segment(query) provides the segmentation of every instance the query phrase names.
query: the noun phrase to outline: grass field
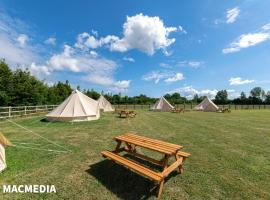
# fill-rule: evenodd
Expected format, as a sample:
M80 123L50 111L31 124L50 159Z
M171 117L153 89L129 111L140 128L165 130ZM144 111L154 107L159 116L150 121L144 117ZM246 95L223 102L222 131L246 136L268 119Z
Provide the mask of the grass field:
M152 182L116 164L108 168L109 161L101 157L100 152L106 149L112 149L116 146L113 137L127 132L131 132L174 143L184 145L184 151L191 152L192 156L184 164L185 172L181 176L174 172L167 181L161 199L270 199L270 110L247 110L245 111L234 111L229 114L193 112L187 112L183 114L164 113L140 111L135 119L122 119L111 113L103 113L100 120L88 122L74 123L50 123L41 121L42 116L27 118L19 118L14 121L51 140L70 149L73 153L66 153L58 154L51 152L22 148L23 145L47 149L61 149L35 136L7 121L0 122L0 130L19 147L8 147L7 152L8 168L0 176L0 187L4 184L27 185L31 184L56 185L57 194L22 194L18 193L8 194L0 193L0 199L111 199L155 199L154 186ZM155 154L151 156L159 156Z

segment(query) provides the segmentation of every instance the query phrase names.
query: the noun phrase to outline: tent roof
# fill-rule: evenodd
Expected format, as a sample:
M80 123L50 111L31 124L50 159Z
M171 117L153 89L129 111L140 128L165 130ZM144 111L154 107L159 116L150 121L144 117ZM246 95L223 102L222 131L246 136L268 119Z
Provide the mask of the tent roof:
M202 110L207 110L207 106L208 107L210 106L217 110L220 108L211 100L207 97L201 102L201 103L194 107L196 108L193 109Z
M101 94L98 100L99 106L100 109L104 109L104 111L113 111L113 109L111 103L102 95Z
M56 108L45 116L50 117L57 117L61 118L69 117L73 118L80 117L94 116L98 115L99 111L98 107L98 103L96 100L92 99L84 94L77 90L74 90L70 96Z
M163 107L167 107L171 109L175 108L162 96L163 97L159 97L161 98L156 102L152 108L153 109L162 109Z
M0 131L0 144L1 144L5 146L11 146L12 144Z

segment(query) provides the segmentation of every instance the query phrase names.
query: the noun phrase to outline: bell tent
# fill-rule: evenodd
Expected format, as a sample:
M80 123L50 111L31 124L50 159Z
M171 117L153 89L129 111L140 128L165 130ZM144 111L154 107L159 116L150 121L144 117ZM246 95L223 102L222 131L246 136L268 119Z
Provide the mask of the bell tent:
M162 96L151 108L152 111L170 111L175 108Z
M4 137L4 136L0 131L0 172L4 170L7 167L5 157L5 146L10 146L12 145L10 141Z
M211 112L215 112L219 110L217 109L219 109L217 105L215 105L207 96L201 103L194 107L194 110L201 111Z
M70 96L63 102L57 107L49 113L46 116L49 121L86 121L95 120L99 119L100 115L99 107L97 101L85 95L79 91L78 90L74 90Z
M101 95L98 100L99 108L105 112L109 112L114 111L114 110L110 102L102 95Z

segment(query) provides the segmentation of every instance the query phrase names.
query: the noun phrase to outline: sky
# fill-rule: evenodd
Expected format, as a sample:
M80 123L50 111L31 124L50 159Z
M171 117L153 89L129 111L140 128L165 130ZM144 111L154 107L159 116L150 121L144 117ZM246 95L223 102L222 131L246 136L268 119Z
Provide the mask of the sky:
M253 87L260 86L266 91L270 90L270 0L236 0L232 1L222 0L191 0L187 1L171 0L166 1L158 0L136 1L124 0L112 1L100 0L40 1L0 0L0 58L4 58L13 69L20 68L28 68L33 75L51 85L59 81L69 80L73 89L79 84L81 89L93 89L106 92L119 93L132 96L141 94L145 94L152 97L158 97L167 93L179 92L183 97L192 98L195 94L206 95L213 99L218 90L227 89L230 98L238 97L241 91L248 93Z

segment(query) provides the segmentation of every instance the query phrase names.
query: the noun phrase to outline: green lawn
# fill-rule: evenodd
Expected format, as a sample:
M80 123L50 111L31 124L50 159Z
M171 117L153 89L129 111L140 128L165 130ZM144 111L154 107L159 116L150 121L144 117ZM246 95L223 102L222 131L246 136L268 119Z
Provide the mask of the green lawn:
M161 199L270 199L270 110L248 110L244 111L234 111L229 114L193 112L187 112L183 114L164 113L140 111L135 119L122 119L111 113L102 114L100 120L88 122L74 123L50 123L41 121L42 116L27 118L19 118L13 121L38 133L47 138L67 147L73 152L58 154L51 152L20 148L25 142L32 147L62 150L52 145L32 134L6 121L0 121L0 130L19 147L8 147L7 152L8 168L0 176L0 189L5 184L15 184L19 185L32 184L55 185L57 190L56 194L0 194L0 199L131 199L155 199L154 186L152 182L116 164L108 168L109 161L101 157L100 152L106 149L112 149L116 146L113 137L127 132L131 132L174 143L184 145L184 151L191 152L192 156L187 160L184 166L185 170L184 174L180 175L173 173L166 182Z

